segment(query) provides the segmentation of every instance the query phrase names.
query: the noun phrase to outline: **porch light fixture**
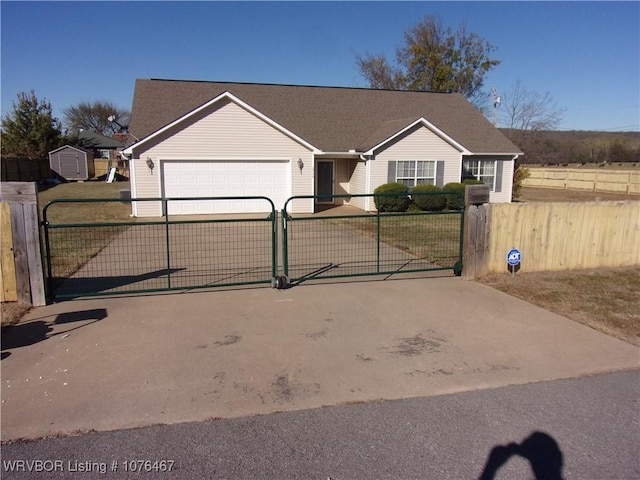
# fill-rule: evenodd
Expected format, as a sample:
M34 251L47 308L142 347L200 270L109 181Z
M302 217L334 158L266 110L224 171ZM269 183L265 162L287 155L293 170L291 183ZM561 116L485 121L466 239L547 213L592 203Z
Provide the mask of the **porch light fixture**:
M153 161L149 156L146 161L146 165L147 165L151 173L152 173L155 166L155 165Z
M302 159L300 157L297 161L298 169L299 167L301 174L304 167L304 163Z

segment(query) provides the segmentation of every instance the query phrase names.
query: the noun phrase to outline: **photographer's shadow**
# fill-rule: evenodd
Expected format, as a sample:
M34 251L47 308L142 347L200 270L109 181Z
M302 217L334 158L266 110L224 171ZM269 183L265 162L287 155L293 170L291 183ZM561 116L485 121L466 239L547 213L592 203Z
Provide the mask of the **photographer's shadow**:
M558 444L550 435L537 431L532 434L519 444L513 443L495 446L491 451L479 480L493 480L500 468L508 462L511 457L518 456L529 461L536 480L562 480L563 456Z
M38 319L6 327L2 327L1 343L2 353L2 359L9 357L11 353L4 351L22 347L30 346L58 335L66 335L73 331L100 321L107 318L107 310L103 308L98 308L94 309L61 313L56 316L54 321ZM54 326L61 325L71 324L76 323L79 324L71 328L62 329L54 333ZM47 318L47 316L41 318Z

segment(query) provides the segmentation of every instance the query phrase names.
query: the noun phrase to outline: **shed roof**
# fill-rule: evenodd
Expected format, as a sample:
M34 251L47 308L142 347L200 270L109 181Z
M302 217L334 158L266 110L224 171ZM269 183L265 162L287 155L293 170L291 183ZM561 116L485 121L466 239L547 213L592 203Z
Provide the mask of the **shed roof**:
M67 144L64 145L53 150L48 152L50 154L49 155L62 151L62 150L71 149L78 151L84 154L90 153L90 151L86 149L79 146L75 146Z
M136 80L129 131L141 140L226 92L230 93L299 137L325 152L367 151L422 118L472 153L517 154L519 150L460 94L331 87L146 79Z

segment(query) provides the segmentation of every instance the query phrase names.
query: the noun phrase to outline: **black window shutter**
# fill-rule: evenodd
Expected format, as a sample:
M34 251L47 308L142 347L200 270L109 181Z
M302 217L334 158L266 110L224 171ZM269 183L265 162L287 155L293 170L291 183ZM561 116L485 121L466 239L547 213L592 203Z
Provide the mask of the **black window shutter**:
M503 170L504 162L502 161L497 161L496 163L495 176L496 176L495 181L495 192L498 193L502 191L502 184Z
M397 162L395 161L389 161L388 164L388 183L391 183L396 182L396 166Z
M444 185L444 172L445 162L443 161L437 161L436 164L436 175L435 182L436 186L441 187Z

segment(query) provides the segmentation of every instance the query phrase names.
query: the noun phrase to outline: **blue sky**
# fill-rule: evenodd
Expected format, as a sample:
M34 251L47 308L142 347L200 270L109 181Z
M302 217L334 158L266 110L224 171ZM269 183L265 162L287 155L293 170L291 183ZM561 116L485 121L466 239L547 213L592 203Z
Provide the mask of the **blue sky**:
M507 92L517 79L530 91L549 92L566 111L560 129L640 130L640 2L144 2L1 2L1 115L11 111L17 92L35 90L37 96L51 101L55 115L62 119L62 109L83 100L106 99L130 110L135 78L159 78L358 87L367 87L355 64L355 54L382 53L393 58L406 30L427 14L437 14L445 25L456 28L461 22L498 48L492 55L503 62L487 76L485 87L497 86L499 93Z

